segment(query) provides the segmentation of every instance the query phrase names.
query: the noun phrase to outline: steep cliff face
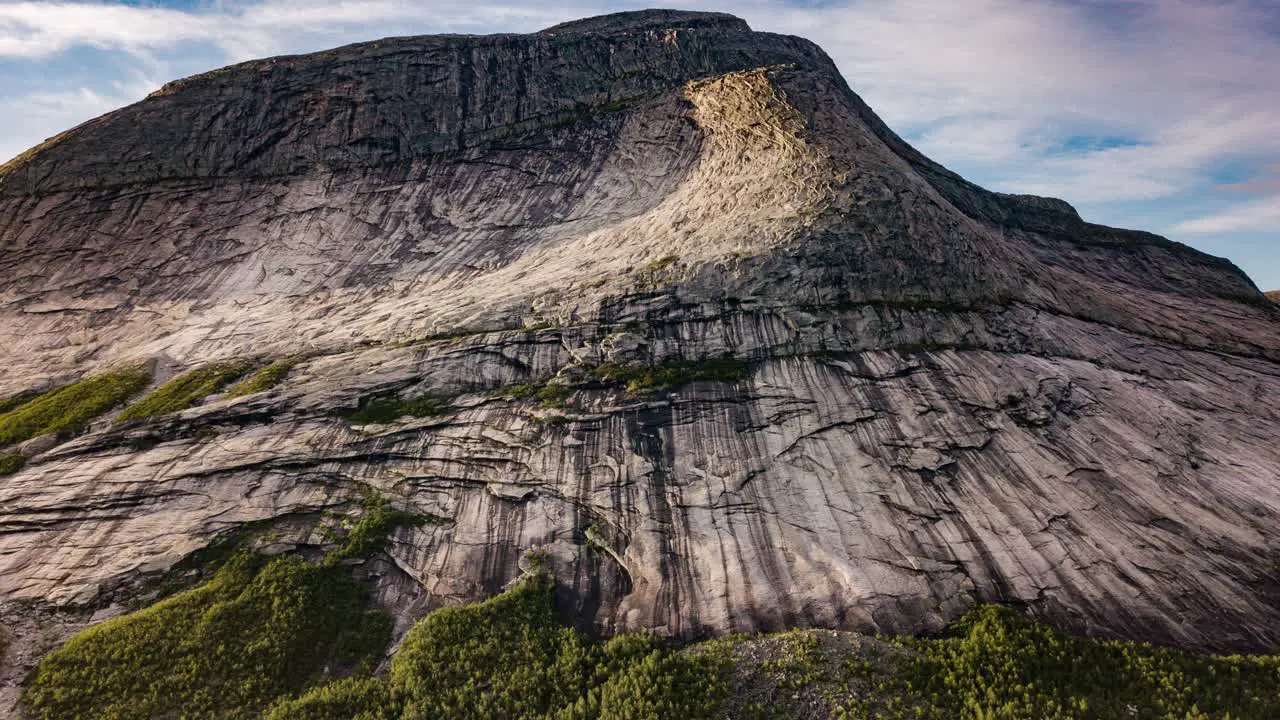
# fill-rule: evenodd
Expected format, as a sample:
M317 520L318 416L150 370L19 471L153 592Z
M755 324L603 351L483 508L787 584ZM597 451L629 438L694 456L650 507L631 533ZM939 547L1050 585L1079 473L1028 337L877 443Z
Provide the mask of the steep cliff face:
M297 359L282 384L240 397L211 396L194 409L24 441L25 465L0 483L0 587L19 660L27 664L67 628L115 614L143 582L227 533L275 524L280 550L317 542L307 522L374 490L432 522L396 532L380 584L381 600L405 622L440 604L489 595L514 576L522 549L546 547L570 607L598 631L646 628L682 636L805 625L899 632L933 631L979 601L1014 603L1070 629L1206 649L1280 648L1280 414L1280 312L1231 264L1150 234L1087 224L1063 201L986 192L929 161L893 134L847 86L823 52L806 40L754 32L732 16L655 12L604 17L521 36L402 38L244 64L172 83L148 99L64 133L0 169L0 396L46 389L87 374L146 360L157 382L210 361ZM377 399L428 398L434 410L377 422L334 414Z

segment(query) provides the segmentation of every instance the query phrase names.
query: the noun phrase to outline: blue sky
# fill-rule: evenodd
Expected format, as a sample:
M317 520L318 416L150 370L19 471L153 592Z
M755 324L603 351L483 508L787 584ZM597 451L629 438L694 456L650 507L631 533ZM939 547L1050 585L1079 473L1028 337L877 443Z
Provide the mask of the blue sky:
M1280 70L1280 3L1274 0L689 0L678 7L733 12L757 29L801 35L822 44L853 87L896 130L937 161L991 189L1064 197L1091 221L1149 230L1234 260L1264 289L1280 288ZM651 2L558 0L170 0L163 2L0 1L0 162L56 132L139 98L171 79L254 57L316 50L377 37L443 32L522 32L587 15L651 6Z

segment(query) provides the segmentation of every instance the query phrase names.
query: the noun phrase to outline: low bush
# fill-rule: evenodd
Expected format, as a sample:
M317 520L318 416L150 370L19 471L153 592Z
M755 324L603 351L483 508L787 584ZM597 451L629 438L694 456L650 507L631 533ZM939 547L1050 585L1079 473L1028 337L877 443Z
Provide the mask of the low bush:
M326 718L476 720L494 718L517 720L658 720L668 718L710 718L724 695L726 672L715 656L681 654L649 636L625 635L602 644L559 622L552 605L553 584L545 574L536 571L502 594L481 603L436 610L413 627L393 659L386 679L363 681L338 681L279 704L266 716L270 720L308 720Z
M362 502L363 514L348 530L340 547L326 555L324 562L331 565L351 558L365 558L384 549L389 534L398 527L419 525L423 524L423 518L409 513L393 509L384 498L371 494Z
M30 716L37 720L92 718L100 720L171 717L193 720L255 718L276 698L303 689L328 670L371 665L389 640L390 621L382 614L368 611L367 591L352 579L349 570L337 566L317 567L296 558L265 558L241 552L224 565L209 582L164 600L144 610L111 620L80 633L40 662L22 698Z
M142 390L150 383L150 375L144 366L135 366L116 371L93 375L49 391L17 406L0 416L0 447L24 441L37 436L66 430L77 431L82 429L93 419L122 404Z
M157 416L186 409L241 377L249 370L250 366L246 361L232 361L211 364L199 367L171 379L134 404L130 406L115 419L116 423Z
M382 680L367 679L390 640L391 618L370 608L369 589L355 580L343 560L368 557L382 548L388 534L399 525L417 522L413 516L391 509L384 499L371 494L364 499L362 517L342 536L342 544L317 565L295 557L268 558L233 547L245 539L211 545L198 559L212 574L209 580L189 590L176 592L148 607L83 631L42 660L29 680L21 700L33 720L88 718L115 720L172 717L186 720L260 718L267 707L324 679L356 673L344 681L326 686L312 705L331 703L350 686L382 688ZM300 717L354 717L343 713ZM186 560L174 569L183 573L191 567Z
M1052 720L1134 718L1146 720L1273 719L1280 705L1280 657L1208 657L1137 643L1091 639L1066 635L1002 607L984 606L971 611L955 626L953 637L902 639L896 642L905 651L888 672L873 663L851 663L851 668L871 682L873 690L865 700L845 709L845 718L956 718L962 720Z

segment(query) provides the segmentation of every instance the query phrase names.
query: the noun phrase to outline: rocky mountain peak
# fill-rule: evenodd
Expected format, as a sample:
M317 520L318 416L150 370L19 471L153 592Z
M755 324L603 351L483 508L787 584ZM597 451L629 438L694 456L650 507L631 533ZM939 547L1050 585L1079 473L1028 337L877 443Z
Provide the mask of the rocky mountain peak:
M695 29L737 33L750 32L750 28L744 20L727 13L650 9L638 11L623 12L568 22L549 27L537 34L542 35L588 34L596 36L657 30L669 32L684 29Z
M378 600L405 625L432 607L491 595L516 575L522 551L541 547L573 614L602 633L641 628L682 637L803 625L897 632L936 630L979 601L1012 604L1068 628L1202 649L1273 649L1280 644L1280 580L1274 529L1280 518L1280 311L1232 264L1148 233L1091 225L1062 200L988 192L934 163L903 141L853 92L820 48L800 38L755 32L730 15L647 10L570 23L529 35L407 37L242 64L172 83L149 98L67 131L0 168L0 450L7 475L0 491L0 613L35 658L45 627L76 627L119 613L147 582L217 540L267 527L274 552L305 553L324 543L314 524L374 494L427 521L395 532L379 567Z

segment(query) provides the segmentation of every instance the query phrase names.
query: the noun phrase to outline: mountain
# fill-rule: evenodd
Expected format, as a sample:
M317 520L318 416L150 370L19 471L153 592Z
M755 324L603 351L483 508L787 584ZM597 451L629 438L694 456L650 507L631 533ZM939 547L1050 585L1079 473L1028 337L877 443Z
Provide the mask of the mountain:
M819 47L718 14L647 10L568 23L530 35L398 37L307 55L257 60L174 82L140 102L63 132L0 169L0 408L0 595L0 618L10 634L10 686L65 636L154 598L158 584L202 576L198 563L229 541L252 536L265 551L315 557L362 511L384 502L418 519L391 532L385 551L362 566L400 632L438 606L487 598L518 576L522 554L534 547L555 575L559 607L597 633L645 630L683 638L804 626L896 633L935 632L980 602L1011 605L1067 631L1210 651L1274 651L1280 647L1280 403L1280 311L1232 264L1152 234L1088 224L1063 200L988 192L927 159L891 131L851 89Z

